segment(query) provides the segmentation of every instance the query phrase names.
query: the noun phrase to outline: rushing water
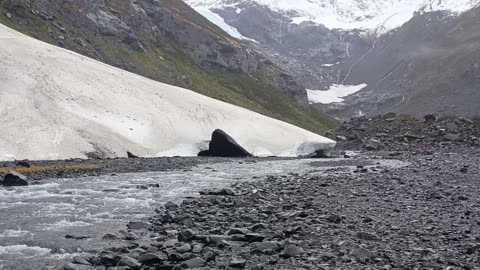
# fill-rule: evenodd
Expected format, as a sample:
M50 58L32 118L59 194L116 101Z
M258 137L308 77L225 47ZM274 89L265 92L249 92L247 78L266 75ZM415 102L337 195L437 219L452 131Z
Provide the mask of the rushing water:
M0 188L0 269L52 269L73 255L100 249L113 242L100 240L106 232L115 233L124 228L127 222L133 220L145 220L160 205L170 200L178 202L184 197L197 195L199 190L225 187L237 181L251 181L254 176L260 177L268 175L283 174L290 172L301 173L312 170L312 160L282 160L253 163L238 161L197 166L187 171L179 171L125 174L110 176L91 177L68 179L55 179L44 181L45 184L11 188ZM83 240L65 239L66 234L90 237ZM318 161L315 166L317 173L329 168L325 166L318 166ZM157 185L159 187L145 187Z

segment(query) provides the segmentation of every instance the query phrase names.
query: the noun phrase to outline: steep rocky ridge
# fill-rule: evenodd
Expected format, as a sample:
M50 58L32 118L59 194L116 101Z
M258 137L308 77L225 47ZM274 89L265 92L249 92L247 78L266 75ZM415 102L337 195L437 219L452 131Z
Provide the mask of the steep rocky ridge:
M411 114L419 116L430 113L457 114L471 116L479 113L480 109L477 105L480 98L478 73L480 65L478 20L480 16L480 8L476 8L456 18L448 17L444 12L429 13L416 16L401 28L378 39L373 49L355 66L351 70L350 75L345 83L352 84L367 83L369 87L347 98L343 104L334 104L322 107L328 111L344 117L354 115L360 111L370 115L391 111Z
M41 40L67 48L101 61L156 80L192 89L197 92L277 118L317 132L322 132L327 127L336 124L330 118L309 110L298 105L307 106L307 98L304 88L289 75L258 54L247 45L231 37L179 0L158 1L154 0L138 1L123 0L119 1L82 1L78 0L62 1L34 0L28 1L1 0L0 5L0 22Z
M341 118L348 118L361 114L373 115L393 111L421 116L427 113L461 114L468 115L478 114L480 110L476 104L478 100L478 93L473 90L477 86L475 77L476 71L475 19L478 8L462 13L469 9L478 5L478 1L438 1L419 10L402 27L392 29L379 27L367 29L338 29L330 28L318 23L306 21L299 23L298 18L304 2L300 1L297 6L290 4L291 12L287 12L284 2L275 4L275 1L218 1L188 0L192 5L204 5L221 16L229 24L237 29L241 34L258 42L251 44L266 55L273 62L289 72L309 89L318 90L328 90L333 84L346 85L368 84L363 90L346 98L343 103L321 104L314 104L313 107ZM375 1L366 1L364 6L365 12L374 11ZM340 11L347 2L337 1L325 5L339 5L333 12ZM360 24L367 16L356 18L348 18L354 22L358 19ZM455 32L457 37L451 38L451 32ZM350 16L348 12L340 16Z

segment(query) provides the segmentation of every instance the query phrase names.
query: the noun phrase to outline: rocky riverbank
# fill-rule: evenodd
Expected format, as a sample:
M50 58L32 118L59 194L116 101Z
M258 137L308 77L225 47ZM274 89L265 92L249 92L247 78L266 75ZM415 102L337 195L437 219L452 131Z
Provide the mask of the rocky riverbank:
M26 176L29 181L34 181L57 178L72 178L86 176L95 176L124 173L147 172L151 172L173 170L187 170L196 165L200 164L222 162L229 161L225 158L195 157L173 157L169 158L163 157L161 158L128 158L106 159L90 159L86 160L80 159L47 161L28 161L0 162L0 179L11 170L16 171Z
M423 119L418 119L403 115L398 115L394 113L391 113L371 118L363 117L354 118L340 126L339 128L326 135L338 142L337 149L379 151L383 150L394 151L409 151L444 149L453 149L460 146L469 147L480 147L480 121L478 119L470 119L463 117L448 117L438 118L434 115L428 115Z
M123 239L123 245L117 245L90 256L76 257L73 262L66 265L65 269L289 269L479 269L480 205L478 180L480 157L477 149L465 147L452 150L439 149L435 152L397 152L395 158L409 162L409 166L389 169L374 164L360 165L351 169L333 168L320 174L314 167L323 165L313 163L311 172L301 175L291 173L287 175L267 177L256 182L238 184L229 189L206 191L198 198L186 198L180 206L170 202L157 209L157 214L145 223L132 222L125 231L105 235L104 240ZM384 160L392 158L392 152L377 152L370 157ZM357 158L352 157L351 164L358 164Z

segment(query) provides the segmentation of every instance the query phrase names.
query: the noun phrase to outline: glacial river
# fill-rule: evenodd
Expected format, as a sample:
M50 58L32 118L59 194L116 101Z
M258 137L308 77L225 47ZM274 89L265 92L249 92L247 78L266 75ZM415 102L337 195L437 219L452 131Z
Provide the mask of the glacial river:
M314 170L318 174L330 168L332 163L338 162L337 169L343 167L341 159L329 159L325 160L315 160L314 167L311 160L291 160L265 161L254 163L242 161L200 165L189 170L147 173L123 174L108 176L45 180L43 184L26 187L4 188L0 187L0 269L54 269L73 256L95 250L100 250L113 242L100 240L107 232L115 233L125 228L126 222L145 220L154 213L156 208L168 201L180 202L184 198L190 196L198 196L198 191L206 189L226 187L238 181L250 181L270 175L285 174L290 172L303 173ZM81 240L65 239L68 234L78 236L88 236L89 238ZM385 161L383 166L398 166L398 163ZM344 166L345 171L351 171L354 167ZM325 167L321 164L325 161Z

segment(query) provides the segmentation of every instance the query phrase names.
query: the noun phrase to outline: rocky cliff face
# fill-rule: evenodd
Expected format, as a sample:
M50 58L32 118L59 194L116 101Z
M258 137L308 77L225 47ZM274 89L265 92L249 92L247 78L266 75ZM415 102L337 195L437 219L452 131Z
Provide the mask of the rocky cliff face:
M453 57L453 50L459 58L475 59L476 52L465 49L475 47L471 41L464 40L476 37L472 26L477 24L473 21L463 22L475 9L462 15L463 12L476 6L479 1L428 1L429 5L424 5L427 1L410 1L411 6L406 5L406 1L395 1L386 5L384 1L299 1L296 5L266 0L242 0L226 1L186 0L194 6L204 6L221 16L230 25L236 28L243 36L256 40L252 45L264 54L274 63L281 66L309 89L327 90L333 85L369 85L361 91L348 97L342 103L322 104L312 104L314 108L342 118L347 118L361 114L373 115L393 111L418 115L429 113L475 114L480 113L480 108L476 109L471 105L471 100L478 100L474 93L469 90L474 85L475 63L465 60L444 62L445 67L439 67L434 59ZM449 33L458 25L467 31L456 31L461 37L447 46ZM470 75L460 76L457 71L460 63L470 63L472 68L462 67L459 69ZM332 17L314 17L327 9L331 9ZM402 5L408 13L398 12L388 6ZM371 24L384 15L390 18L379 25ZM360 29L344 28L352 26L365 27ZM310 5L313 9L311 11L305 8ZM350 11L346 4L353 5ZM449 75L442 70L450 70ZM430 102L424 97L429 96Z
M249 45L230 36L196 12L180 0L147 0L143 1L123 0L116 1L108 0L95 1L73 0L58 1L38 0L0 0L0 22L44 41L58 45L112 65L128 70L153 79L191 89L200 93L308 128L318 121L321 126L334 124L328 118L297 106L307 107L308 103L305 88L286 72L270 61L266 60ZM292 100L299 104L294 106Z

